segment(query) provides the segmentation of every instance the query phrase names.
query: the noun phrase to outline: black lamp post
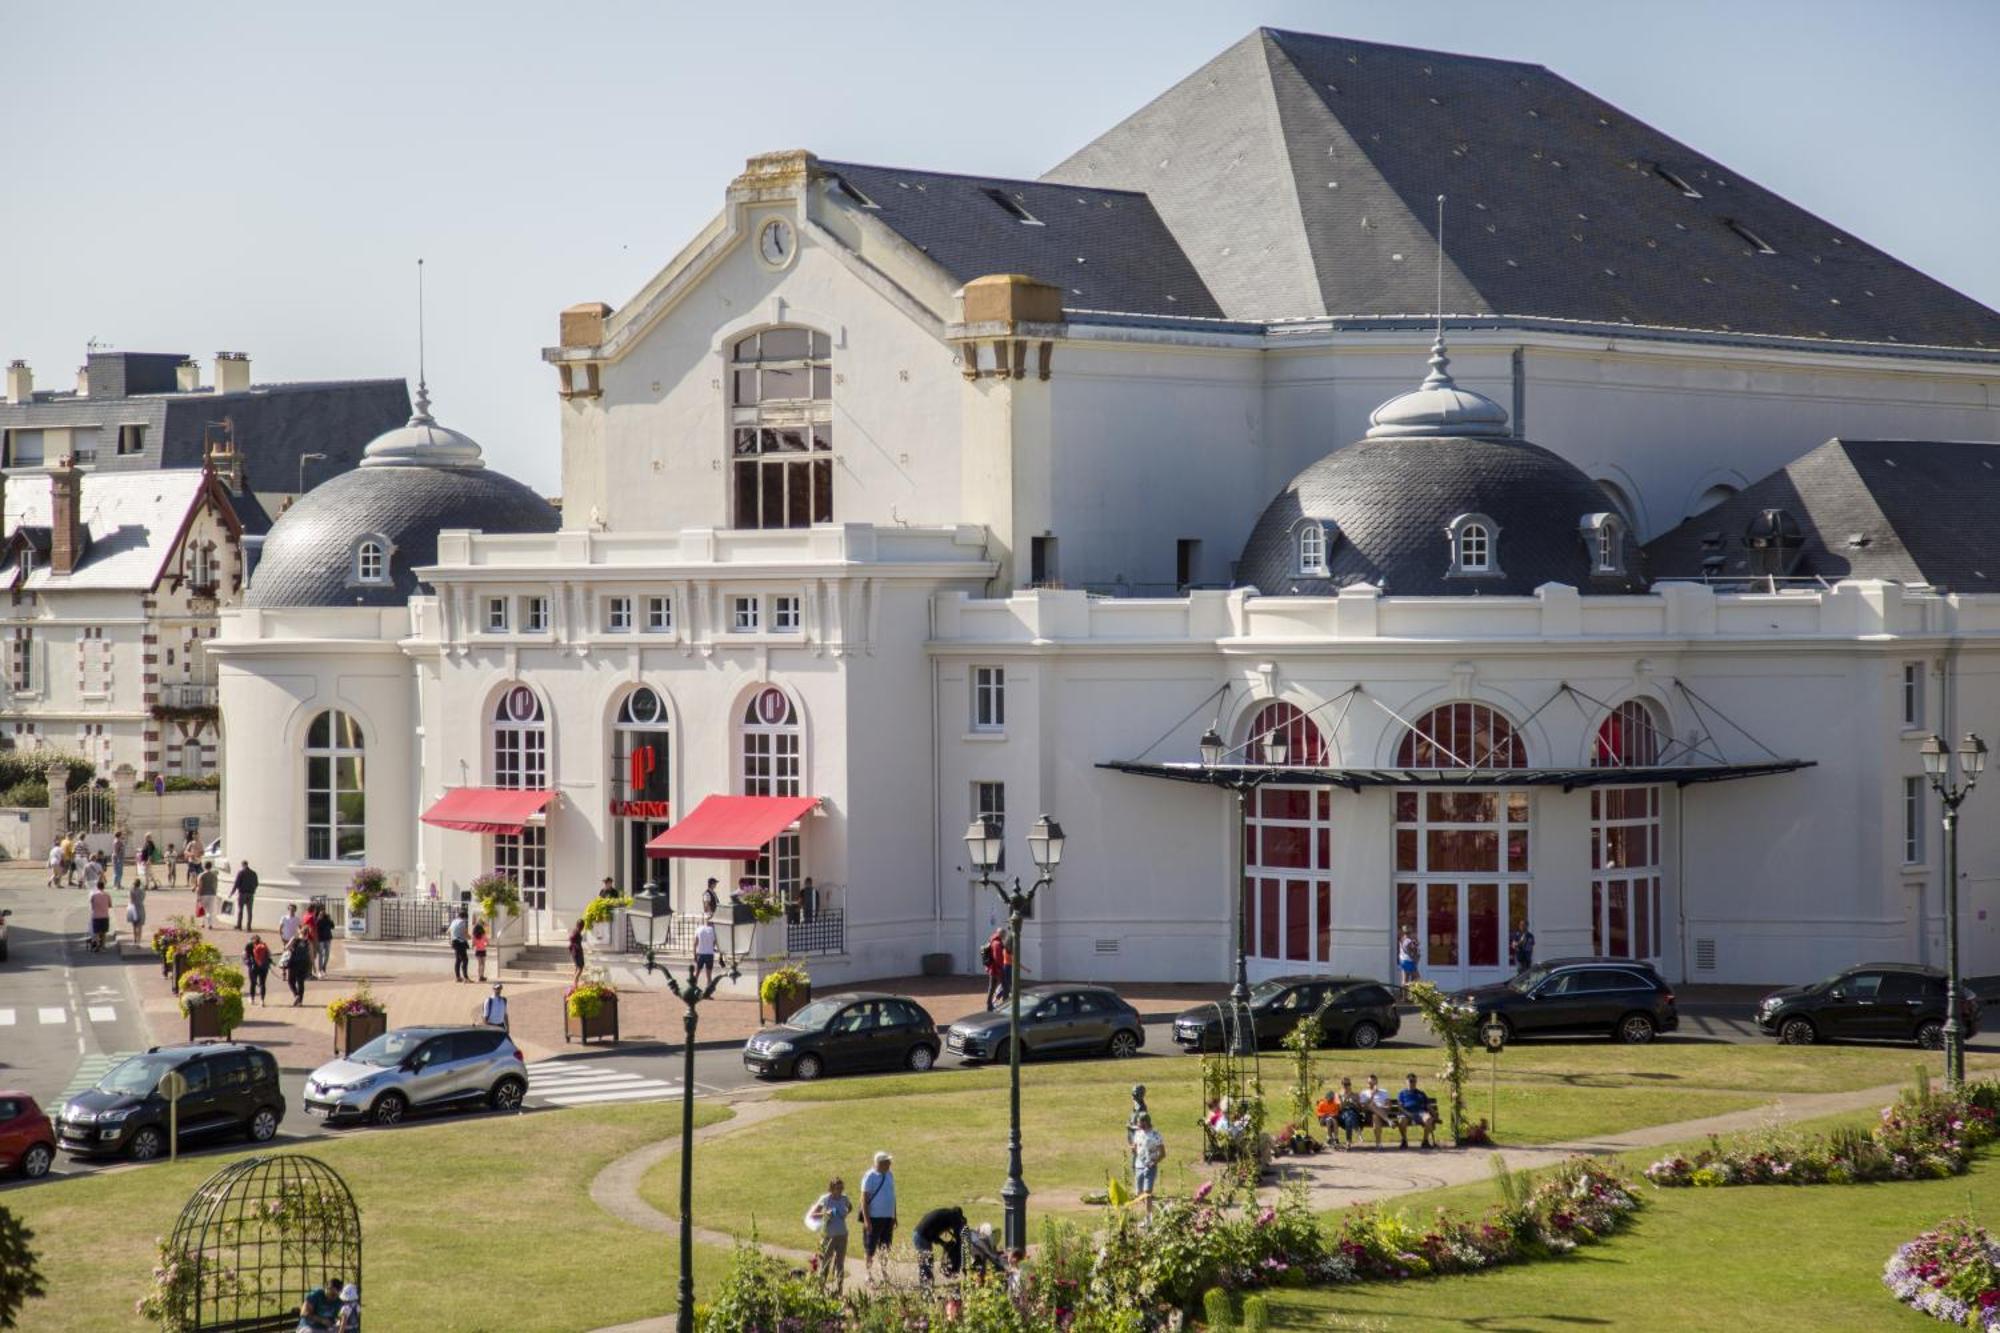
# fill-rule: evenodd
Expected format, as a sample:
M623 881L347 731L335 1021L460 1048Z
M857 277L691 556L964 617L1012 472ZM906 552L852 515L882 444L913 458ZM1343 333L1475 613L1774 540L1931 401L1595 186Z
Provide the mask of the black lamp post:
M1228 1042L1231 1052L1242 1057L1254 1054L1257 1045L1249 1002L1246 953L1244 938L1243 898L1247 873L1244 836L1249 801L1259 785L1259 771L1251 768L1236 768L1232 779L1224 783L1236 796L1237 813L1235 875L1231 893L1234 946L1234 979L1229 995L1230 1016ZM1222 737L1213 727L1204 733L1198 745L1202 765L1208 769L1220 769L1226 750ZM1281 728L1262 738L1263 757L1269 766L1284 768L1289 758L1289 740Z
M705 985L697 983L692 960L685 981L675 977L668 963L658 958L651 934L651 921L672 914L667 890L651 880L633 896L633 910L648 918L648 942L644 955L646 970L662 972L671 991L684 1005L685 1058L683 1086L679 1239L679 1292L676 1333L695 1333L692 1202L695 1065L695 1043L699 1006L713 996L721 980L736 981L740 976L738 961L747 951L740 932L755 929L729 920L720 928L728 931L727 972L719 978L712 971Z
M977 882L994 890L1009 911L1009 958L1013 973L1009 987L1010 1027L1009 1033L1010 1109L1008 1177L1000 1190L1004 1212L1004 1241L1007 1252L1024 1251L1027 1244L1027 1200L1030 1193L1023 1179L1020 1122L1020 944L1023 919L1039 890L1050 885L1063 853L1065 836L1059 824L1043 814L1030 829L1028 840L1031 856L1039 873L1033 884L1024 891L1017 875L1010 891L991 875L1001 862L1004 844L999 824L985 816L972 822L964 839Z
M1957 832L1958 809L1977 781L1985 765L1987 746L1976 734L1968 732L1956 750L1962 782L1954 785L1950 777L1951 755L1941 737L1933 733L1921 745L1921 756L1930 786L1940 796L1945 837L1945 882L1944 905L1947 948L1947 1012L1944 1027L1947 1084L1955 1088L1962 1084L1964 1073L1964 1051L1961 1018Z

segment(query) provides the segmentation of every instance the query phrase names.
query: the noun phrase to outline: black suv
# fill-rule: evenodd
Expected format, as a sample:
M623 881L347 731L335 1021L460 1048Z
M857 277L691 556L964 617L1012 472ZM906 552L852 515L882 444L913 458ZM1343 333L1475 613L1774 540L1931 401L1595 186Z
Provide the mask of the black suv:
M1903 963L1861 964L1814 984L1784 988L1761 999L1755 1013L1760 1029L1788 1044L1809 1044L1820 1040L1859 1039L1910 1041L1930 1050L1942 1047L1946 1014L1946 976L1939 968ZM1962 986L1960 1016L1965 1037L1977 1033L1980 1005Z
M60 1150L78 1156L125 1155L144 1162L166 1153L170 1105L157 1087L165 1073L177 1071L187 1084L178 1104L178 1129L181 1142L224 1134L241 1134L257 1144L272 1139L286 1111L276 1060L266 1051L243 1043L200 1043L151 1048L114 1066L90 1089L68 1099L56 1124Z
M815 1079L827 1071L900 1068L921 1071L932 1069L940 1049L934 1020L916 1001L908 997L877 993L846 993L815 1000L793 1013L787 1023L759 1030L742 1050L745 1067L758 1077L794 1077L803 1081Z
M1146 1042L1146 1021L1109 986L1035 986L1021 992L1021 1059L1034 1055L1137 1055ZM1007 1004L991 1012L960 1019L944 1032L944 1048L968 1062L987 1060L1003 1065L1007 1060L1007 1035L1011 1029Z
M1659 1033L1675 1031L1679 1023L1673 991L1649 963L1609 958L1572 958L1537 964L1506 982L1461 991L1454 998L1475 1008L1482 1019L1497 1018L1507 1030L1508 1038L1531 1035L1603 1034L1628 1043L1648 1043Z
M1360 977L1298 975L1270 979L1252 986L1249 997L1253 1025L1259 1047L1277 1045L1306 1016L1318 1011L1325 1045L1344 1044L1367 1050L1398 1033L1400 1023L1393 994L1379 981ZM1174 1041L1190 1052L1219 1051L1224 1047L1226 1001L1198 1006L1177 1015L1173 1025Z

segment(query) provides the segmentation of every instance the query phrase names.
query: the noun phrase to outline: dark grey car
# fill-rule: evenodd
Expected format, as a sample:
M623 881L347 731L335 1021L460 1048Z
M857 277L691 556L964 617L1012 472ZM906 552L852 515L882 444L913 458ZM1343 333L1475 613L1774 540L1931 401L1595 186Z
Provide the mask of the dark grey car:
M1138 1011L1109 988L1100 986L1054 985L1023 989L1020 997L1022 1057L1056 1054L1107 1054L1121 1058L1135 1055L1144 1044L1144 1025ZM1003 1062L1009 1059L1010 1015L1007 1005L992 1011L959 1020L946 1031L945 1050L969 1062L992 1061Z

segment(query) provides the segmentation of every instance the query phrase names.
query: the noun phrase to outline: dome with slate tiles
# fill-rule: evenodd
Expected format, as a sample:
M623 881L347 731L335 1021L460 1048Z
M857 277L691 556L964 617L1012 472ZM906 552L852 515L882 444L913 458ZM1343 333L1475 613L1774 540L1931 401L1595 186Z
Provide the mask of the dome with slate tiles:
M477 442L432 420L426 386L419 385L414 414L406 425L384 433L368 445L358 468L338 475L306 493L277 519L265 539L244 600L249 608L399 606L424 589L413 571L436 561L438 532L447 529L474 529L489 533L540 533L556 531L561 521L556 508L526 485L486 468Z
M1487 397L1454 384L1441 336L1432 349L1430 374L1419 387L1376 408L1366 437L1308 466L1266 507L1243 550L1237 580L1266 594L1331 595L1343 587L1369 583L1390 596L1532 595L1544 583L1567 584L1586 594L1633 593L1646 589L1641 549L1627 522L1600 487L1577 467L1548 450L1507 434L1507 412Z

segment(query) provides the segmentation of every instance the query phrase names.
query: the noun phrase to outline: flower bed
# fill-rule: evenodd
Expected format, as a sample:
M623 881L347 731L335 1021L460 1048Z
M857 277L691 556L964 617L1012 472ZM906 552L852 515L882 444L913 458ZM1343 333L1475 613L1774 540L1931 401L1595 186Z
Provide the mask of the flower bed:
M386 1007L377 999L364 980L355 992L339 998L328 1004L326 1009L330 1022L338 1028L346 1018L367 1015L386 1015Z
M350 916L364 916L369 905L375 899L394 895L389 886L386 872L376 867L363 867L354 873L347 890L347 899Z
M1995 1106L2000 1104L2000 1082L1969 1083L1956 1093L1934 1093L1923 1077L1882 1112L1872 1130L1838 1129L1827 1134L1777 1133L1725 1143L1717 1138L1691 1156L1677 1154L1652 1163L1643 1173L1650 1182L1660 1187L1845 1184L1877 1181L1944 1178L1965 1172L1974 1153L2000 1135Z
M1899 1301L1942 1322L1988 1330L2000 1329L2000 1247L1986 1231L1965 1218L1952 1219L1901 1246L1886 1264L1882 1280Z
M616 1004L616 990L603 981L587 980L566 992L566 1009L569 1017L579 1019L594 1019L602 1013L607 1001Z

